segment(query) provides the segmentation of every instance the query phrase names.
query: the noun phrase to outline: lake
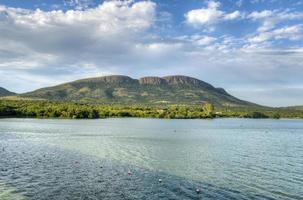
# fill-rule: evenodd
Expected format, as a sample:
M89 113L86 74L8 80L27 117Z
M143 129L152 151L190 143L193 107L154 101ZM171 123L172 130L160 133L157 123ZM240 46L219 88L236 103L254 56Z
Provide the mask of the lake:
M271 120L235 119L189 120L139 119L133 118L115 118L111 119L85 120L31 119L0 119L0 199L58 200L63 199L111 199L115 200L124 199L256 199L303 199L303 120Z

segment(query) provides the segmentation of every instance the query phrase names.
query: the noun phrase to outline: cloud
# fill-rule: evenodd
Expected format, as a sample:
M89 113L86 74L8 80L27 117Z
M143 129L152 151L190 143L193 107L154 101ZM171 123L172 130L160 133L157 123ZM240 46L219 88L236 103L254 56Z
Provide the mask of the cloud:
M302 25L295 25L293 26L289 26L274 30L266 32L262 32L258 35L254 37L250 38L249 37L249 42L254 43L259 43L264 42L270 40L278 40L282 39L293 40L299 40L303 38L303 32Z
M175 38L179 41L182 41L184 43L188 43L194 46L207 46L211 44L217 40L217 38L215 37L210 36L206 35L194 34L196 35L191 35L187 36L187 35ZM193 48L192 46L191 48Z
M252 46L259 45L263 46L263 47L275 45L276 43L272 41L280 40L297 41L301 39L303 35L302 28L301 20L303 19L303 12L290 11L288 8L284 10L272 10L254 11L247 15L246 18L255 22L259 22L260 24L257 29L255 33L248 35L248 41Z
M271 16L273 16L273 14L274 12L270 10L264 10L260 12L256 11L254 11L248 15L248 18L250 18L254 20L262 19L267 18Z
M303 19L303 13L301 12L291 12L288 10L280 11L282 10L264 10L262 11L254 11L250 13L247 17L247 18L252 20L255 21L259 21L261 22L261 26L259 27L257 31L260 32L264 32L270 30L274 28L279 24L283 23L284 22L288 22L292 21L301 20Z
M197 26L202 25L215 23L222 17L223 13L222 11L216 9L218 8L220 4L211 1L210 3L209 1L207 8L203 8L189 11L185 16L188 23L192 25Z
M2 8L2 13L6 18L5 22L11 21L15 28L22 28L38 32L43 28L53 29L52 30L61 28L64 26L68 26L68 28L93 28L94 36L99 37L103 34L113 34L120 31L138 31L150 27L153 22L155 9L155 4L151 2L140 2L132 4L118 1L107 1L95 8L82 11L76 10L69 10L65 12L58 10L47 12L38 9L34 11L15 8Z
M199 27L201 26L215 24L221 21L228 20L233 20L241 16L239 11L235 11L231 13L227 13L221 10L218 8L222 5L218 2L214 1L208 1L207 3L207 7L203 7L205 8L191 10L185 14L186 22L190 25L194 26L195 27Z
M199 45L204 45L202 46L207 45L208 45L217 40L215 39L217 38L208 36L204 36L199 38L196 40L196 43Z
M226 20L233 20L238 18L242 16L241 15L239 11L235 11L231 13L225 15L224 18Z
M82 10L88 8L92 5L94 4L93 0L63 0L64 4L65 5L73 7L78 10Z
M7 60L7 56L0 57L2 61L2 65L13 66L14 63L21 63L27 59L39 62L41 67L45 65L50 66L51 57L56 65L61 62L67 64L80 61L85 58L89 60L99 55L101 59L112 53L121 54L128 48L129 42L136 40L137 36L142 34L154 24L156 3L148 1L143 1L135 3L128 1L107 1L97 7L84 10L69 10L65 12L58 10L51 11L31 10L1 6L0 9L0 41L1 43L0 52L9 51L16 56Z

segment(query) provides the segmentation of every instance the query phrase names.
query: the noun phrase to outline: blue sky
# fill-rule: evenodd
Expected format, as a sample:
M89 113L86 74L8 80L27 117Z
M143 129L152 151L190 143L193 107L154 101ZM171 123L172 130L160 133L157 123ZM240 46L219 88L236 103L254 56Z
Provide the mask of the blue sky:
M81 78L115 74L124 74L136 78L144 76L161 76L177 74L192 76L208 82L218 87L222 87L232 94L240 98L265 105L276 106L303 105L303 0L199 0L109 1L75 0L54 0L50 1L36 0L27 1L15 0L0 0L0 86L16 92L24 92Z

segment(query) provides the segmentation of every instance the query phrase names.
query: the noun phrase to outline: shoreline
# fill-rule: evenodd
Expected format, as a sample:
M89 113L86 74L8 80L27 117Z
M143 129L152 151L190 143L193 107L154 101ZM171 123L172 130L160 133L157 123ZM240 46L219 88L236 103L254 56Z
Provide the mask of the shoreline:
M273 118L267 117L269 118L255 118L235 117L223 117L203 118L165 118L145 117L115 117L95 118L71 118L51 117L33 117L15 116L0 116L0 120L3 119L38 119L45 120L49 119L56 120L93 120L112 119L149 119L168 120L208 120L227 119L238 119L257 120L299 120L303 120L303 118L296 117L290 118L278 118L280 119Z

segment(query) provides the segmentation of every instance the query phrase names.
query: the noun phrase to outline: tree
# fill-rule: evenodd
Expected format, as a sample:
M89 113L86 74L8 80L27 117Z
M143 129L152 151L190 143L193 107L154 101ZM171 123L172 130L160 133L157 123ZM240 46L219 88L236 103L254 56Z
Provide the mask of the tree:
M280 119L281 115L280 117L280 114L277 112L273 114L273 118L276 119Z
M204 113L205 113L206 116L213 116L214 108L213 104L209 103L205 103L202 108Z
M255 111L256 112L253 112L247 115L249 116L246 117L251 118L257 119L260 118L268 118L268 116L263 113Z

